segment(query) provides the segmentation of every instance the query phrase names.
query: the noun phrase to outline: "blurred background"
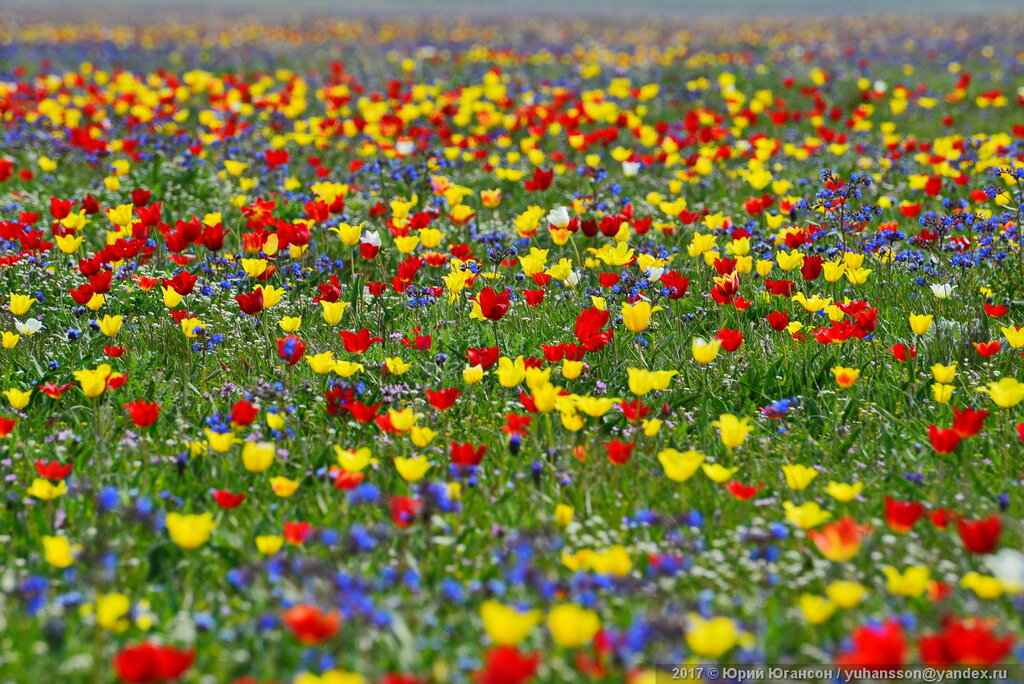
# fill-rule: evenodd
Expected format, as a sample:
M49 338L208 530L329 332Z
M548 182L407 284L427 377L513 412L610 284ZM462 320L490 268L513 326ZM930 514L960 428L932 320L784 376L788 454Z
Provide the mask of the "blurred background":
M0 0L1 9L54 13L48 19L56 21L80 14L95 16L96 11L138 12L140 21L155 15L193 18L203 15L268 16L297 18L302 15L344 16L349 15L507 15L641 15L649 14L694 15L850 15L873 14L910 15L1013 13L1024 14L1024 0L849 0L842 2L827 0L115 0Z

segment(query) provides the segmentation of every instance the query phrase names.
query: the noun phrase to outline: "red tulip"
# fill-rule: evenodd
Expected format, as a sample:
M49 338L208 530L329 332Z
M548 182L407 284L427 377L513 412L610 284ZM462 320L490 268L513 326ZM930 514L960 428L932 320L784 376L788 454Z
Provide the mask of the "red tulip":
M236 494L228 490L214 490L213 495L216 504L221 508L227 510L233 509L240 505L246 498L245 494L240 493Z
M333 484L336 489L344 491L351 491L361 484L365 478L365 474L361 472L351 472L342 470L334 477Z
M389 503L391 516L393 524L400 528L407 528L414 522L420 511L422 504L420 500L412 497L402 496L390 497Z
M528 289L523 291L525 301L528 306L533 307L539 306L543 301L545 294L545 290L541 289L534 290L532 289Z
M306 344L298 337L294 335L288 335L284 338L278 338L277 343L277 347L279 356L288 366L295 365L303 356L306 349Z
M242 312L248 315L257 315L263 310L264 306L263 288L258 288L250 293L236 295L234 298L238 304Z
M922 661L926 664L942 666L959 665L984 666L997 664L1009 655L1013 647L1014 639L1012 635L997 638L989 622L976 618L963 619L954 617L947 621L941 633L923 636L918 641Z
M146 428L153 424L157 419L161 410L161 406L155 402L149 402L142 400L136 400L131 402L123 404L123 408L129 413L129 417L136 426L140 428Z
M961 439L960 435L953 429L940 429L932 423L929 427L929 437L934 450L940 454L946 454L950 453L956 449Z
M490 368L497 363L500 356L500 350L498 346L493 347L479 348L471 348L467 349L466 356L468 361L471 366L479 365L486 370Z
M371 337L371 332L365 328L355 332L343 331L339 333L347 352L354 354L361 354L367 351L372 344L382 342L382 337Z
M231 418L231 422L238 426L243 427L251 424L258 414L259 410L249 402L245 400L241 400L232 405Z
M787 312L774 311L764 317L766 318L771 328L777 331L783 331L789 324L789 317Z
M627 402L619 402L616 406L621 410L628 421L633 422L641 420L651 413L652 409L648 407L638 399L635 399Z
M993 514L983 520L966 520L961 518L957 521L959 537L968 551L978 554L986 554L992 552L998 545L1002 527L1000 518L997 514Z
M975 410L971 408L967 408L962 410L952 407L953 415L954 413L953 430L962 438L967 438L978 434L984 426L984 422L989 414L988 410Z
M430 405L436 410L441 411L445 411L452 407L456 401L462 394L457 388L449 388L441 390L425 390L425 395Z
M309 522L303 521L298 522L294 521L285 521L283 528L283 536L288 543L296 546L304 544L313 532L314 528Z
M73 464L61 464L56 461L48 461L36 460L34 465L37 472L41 477L52 480L63 480L70 474L73 468Z
M184 675L194 661L194 650L181 650L173 647L157 645L147 641L139 644L127 646L115 655L113 663L118 676L122 681L134 684L152 684L175 681Z
M900 362L905 362L910 358L916 357L917 351L915 346L908 346L902 343L898 343L893 345L890 350L896 360Z
M879 626L863 626L856 629L852 635L853 649L839 656L836 660L838 665L846 668L881 667L900 667L905 663L906 645L902 629L897 621L891 619Z
M501 320L507 313L510 307L510 290L507 289L500 293L496 293L492 288L484 288L480 293L477 300L480 306L481 312L486 319L495 322Z
M919 502L904 502L885 496L885 516L888 526L894 531L902 533L910 531L924 512L924 505Z
M984 358L990 357L996 354L1002 347L1002 343L996 340L982 343L975 342L971 344L976 348L978 354Z
M612 440L604 445L610 462L616 465L624 465L631 459L634 443L624 443L618 440Z
M341 617L337 611L324 612L315 606L304 604L287 609L283 614L282 618L285 625L300 642L306 645L314 645L319 644L335 636L340 629Z
M461 466L478 465L489 448L485 445L475 446L471 443L462 443L450 442L450 456L453 464Z
M551 185L553 180L554 168L544 172L540 167L536 167L531 178L524 181L524 188L529 192L533 192L547 190Z
M723 486L737 499L744 501L748 500L754 497L764 486L763 482L756 485L746 485L736 481L730 481Z
M724 328L718 331L716 335L721 344L722 349L728 352L736 351L742 344L744 338L741 332L737 329L730 329Z
M947 509L941 508L932 511L928 513L928 516L934 526L939 529L946 529L951 522L955 519L956 515Z
M487 651L483 668L473 675L473 681L477 684L524 684L529 681L535 676L540 659L540 653L522 654L516 646L498 646Z
M163 286L172 288L174 291L183 296L191 294L199 276L191 274L186 271L181 271L170 279L162 279Z
M997 305L986 303L983 308L986 314L991 317L998 318L1003 317L1009 310L1008 306L1001 305Z

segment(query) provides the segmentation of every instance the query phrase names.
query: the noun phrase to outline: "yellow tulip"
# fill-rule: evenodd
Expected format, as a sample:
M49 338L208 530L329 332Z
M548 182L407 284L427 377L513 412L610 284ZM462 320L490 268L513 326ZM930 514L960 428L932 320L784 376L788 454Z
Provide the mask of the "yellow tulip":
M407 482L415 482L422 479L431 466L430 462L425 458L419 457L408 458L404 457L394 457L394 464L400 476Z
M255 542L258 552L264 555L272 555L276 553L282 548L284 541L283 537L279 535L263 535L255 537Z
M658 459L666 476L671 480L677 482L684 482L690 479L704 462L706 457L702 452L690 450L681 453L674 449L665 449L658 453Z
M718 420L712 422L712 425L719 428L721 440L726 447L730 448L734 448L743 444L752 428L749 425L749 417L738 418L731 414L722 414Z
M867 593L867 589L862 585L856 582L850 581L837 580L829 584L826 588L826 593L831 601L841 608L846 609L852 608L860 604Z
M837 384L842 388L848 388L855 384L858 379L860 374L860 369L837 366L831 369Z
M526 376L526 371L523 357L520 356L513 360L507 357L500 357L497 368L495 372L501 385L507 388L513 387L521 383Z
M404 361L401 357L389 357L385 359L385 365L390 373L396 375L401 375L408 371L411 368L412 364Z
M978 598L985 600L994 600L1000 598L1003 594L1005 590L1005 586L999 578L990 576L986 576L973 571L967 573L961 578L960 585L961 587L972 590Z
M171 287L162 287L161 289L163 302L166 308L172 309L180 304L183 298L184 297Z
M516 646L529 636L541 619L541 613L537 610L521 611L493 600L487 600L481 605L480 612L485 631L494 643L504 646Z
M330 325L337 325L340 321L344 312L348 305L348 302L329 302L325 300L320 300L323 319Z
M824 511L816 501L810 501L800 505L796 505L789 501L784 501L783 506L787 520L801 529L810 529L822 524L831 518L832 514L828 511Z
M86 369L74 371L73 376L79 383L85 396L91 398L97 397L105 391L109 380L112 374L111 367L107 364L103 364L95 369Z
M942 365L937 363L932 365L930 369L936 382L943 384L950 384L953 382L957 367L955 362L947 366Z
M585 364L581 361L576 361L568 359L564 359L561 368L561 374L565 379L572 380L578 378L582 371Z
M863 483L858 481L850 484L830 481L825 489L826 493L838 501L845 503L851 501L857 497L863 489Z
M691 348L693 357L698 363L705 364L711 363L717 356L720 350L721 344L717 339L708 341L696 337L692 342Z
M554 641L563 648L578 648L587 644L591 641L600 629L601 623L598 614L594 611L572 604L567 603L558 605L551 609L548 615L546 623Z
M166 515L166 527L173 542L184 549L193 550L205 544L209 539L216 524L211 513L197 514L181 514L174 511Z
M1024 346L1024 328L1016 327L1002 327L1001 331L1006 339L1011 348L1017 349Z
M729 618L720 616L709 619L705 619L696 614L690 614L688 620L689 624L685 635L687 644L696 655L711 659L717 659L731 649L739 642L741 635L734 622Z
M574 517L574 508L566 504L560 504L556 504L554 516L556 524L560 527L567 527L572 521Z
M894 567L886 565L882 569L886 579L886 588L891 593L908 597L914 597L921 596L927 589L931 582L930 571L927 566L912 566L905 569L902 573Z
M949 402L952 396L954 388L953 385L937 383L933 383L931 387L934 401L941 404L945 404Z
M701 468L707 477L716 483L720 484L729 480L739 469L738 467L729 468L717 463L702 463Z
M97 624L108 630L119 632L128 628L130 623L126 618L131 608L129 598L123 594L116 593L97 596L95 609Z
M74 555L81 550L81 545L72 545L66 537L44 535L42 538L45 560L52 566L63 569L71 566L75 562Z
M372 459L372 452L367 446L356 450L350 449L343 449L338 446L334 446L334 450L336 454L337 461L344 470L351 473L359 472L366 468L370 463Z
M909 318L910 327L916 335L922 336L928 332L933 323L934 316L932 315L911 314Z
M49 501L59 497L67 493L67 486L64 480L55 485L48 480L41 478L35 478L30 486L27 490L27 494L40 500Z
M818 475L818 471L811 467L799 464L789 464L782 467L787 486L792 489L798 491L805 489L814 479Z
M483 379L484 373L483 367L479 365L467 366L462 373L464 381L469 385L473 385L478 383Z
M278 496L284 498L292 496L299 486L299 482L282 476L277 476L270 479L272 491Z
M77 250L84 240L84 237L72 234L56 236L55 240L58 247L64 254L72 254Z
M414 445L420 448L426 447L436 436L437 432L429 428L421 426L413 426L409 432L410 439Z
M800 596L798 604L803 615L806 621L813 625L821 624L830 618L835 611L836 605L827 598L821 596L804 593Z
M123 316L119 315L116 316L106 315L97 321L99 327L101 332L108 337L114 337L120 331L123 321Z
M1024 397L1024 384L1013 378L1003 378L995 382L989 382L987 388L980 388L976 391L987 393L994 402L999 406L1003 408L1010 408L1018 404Z
M215 432L208 428L206 428L205 432L210 448L219 453L223 453L229 450L238 440L237 436L232 432Z
M242 450L242 458L245 469L250 472L263 472L267 470L273 462L275 455L275 445L271 442L263 442L247 441Z
M333 370L337 362L332 351L327 351L319 354L311 355L307 355L304 357L313 372L321 375L329 373Z
M10 301L8 307L10 312L16 316L20 316L26 314L33 303L37 301L36 299L27 295L12 293L10 295Z
M4 391L3 394L6 397L9 404L13 409L18 410L24 409L29 402L32 394L32 390L25 390L25 391L15 388L11 388Z
M623 304L621 312L625 326L632 332L639 333L647 329L649 325L651 314L662 309L661 307L653 306L647 301L639 301L633 304Z

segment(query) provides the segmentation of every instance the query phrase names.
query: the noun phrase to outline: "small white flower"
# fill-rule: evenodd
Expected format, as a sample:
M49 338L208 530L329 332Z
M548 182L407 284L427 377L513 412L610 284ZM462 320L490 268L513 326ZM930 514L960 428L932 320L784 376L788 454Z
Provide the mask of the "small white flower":
M565 228L570 223L571 219L567 208L563 206L559 206L548 213L546 217L547 222L557 228Z
M934 296L939 299L945 299L949 297L955 287L947 282L942 284L932 284L930 288Z
M402 156L406 156L411 154L414 150L414 145L413 141L405 140L401 140L396 143L395 148L398 154Z
M41 321L35 318L30 318L23 322L15 320L15 326L19 334L27 336L31 336L43 328Z
M640 162L623 161L622 164L622 168L624 176L629 177L633 177L637 175L640 169Z

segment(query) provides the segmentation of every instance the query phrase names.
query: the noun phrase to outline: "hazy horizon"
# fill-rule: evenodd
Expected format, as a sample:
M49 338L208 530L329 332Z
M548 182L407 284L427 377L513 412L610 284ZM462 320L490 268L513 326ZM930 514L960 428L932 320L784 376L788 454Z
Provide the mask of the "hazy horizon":
M566 0L555 4L542 0L519 0L515 2L503 2L499 0L120 0L32 0L15 0L3 4L4 11L37 13L45 12L69 15L106 10L121 12L145 11L147 15L179 15L183 18L209 15L293 17L297 19L310 15L344 16L349 15L449 15L453 16L510 15L718 15L775 16L816 14L829 15L856 15L875 14L904 15L925 12L932 14L977 14L1020 13L1024 4L1019 0L960 1L956 0L906 0L896 5L888 0L859 0L855 2L842 2L814 0L777 0L770 2L751 0L593 0Z

